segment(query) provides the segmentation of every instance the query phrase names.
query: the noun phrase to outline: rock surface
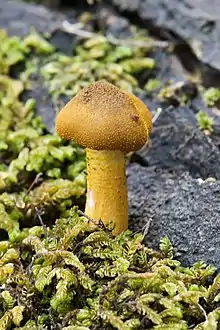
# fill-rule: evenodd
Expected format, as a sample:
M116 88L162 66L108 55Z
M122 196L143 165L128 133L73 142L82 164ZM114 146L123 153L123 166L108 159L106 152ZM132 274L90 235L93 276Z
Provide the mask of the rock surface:
M169 107L164 109L155 124L151 136L151 145L150 149L145 147L137 153L150 165L154 165L158 168L167 169L174 171L188 171L192 176L206 178L210 176L220 179L220 152L211 139L198 129L196 119L193 111L187 107Z
M200 260L214 264L220 270L220 187L220 183L218 180L216 183L204 182L200 179L192 179L189 174L184 173L179 177L166 171L158 171L156 167L144 168L137 165L131 165L128 169L128 178L130 209L130 228L134 230L147 231L145 239L146 243L150 246L156 248L158 247L160 237L168 236L176 250L175 256L181 259L184 264L188 265Z
M171 31L181 39L187 42L192 48L197 57L205 64L207 64L220 71L220 2L217 0L208 1L202 0L182 0L177 2L176 0L111 0L112 3L116 5L122 10L133 12L139 16L143 22L150 21L154 26Z
M144 163L145 167L132 163L128 168L128 177L130 212L130 228L141 231L149 225L146 241L151 247L157 247L160 237L166 235L170 238L177 250L176 256L186 264L190 264L200 259L204 260L220 267L220 181L214 183L204 182L193 177L201 177L205 179L210 176L215 177L220 180L220 152L214 140L204 135L197 127L194 109L186 107L165 108L156 122L151 137L151 144L149 151L145 148L138 153L140 162ZM52 13L42 7L8 1L0 0L0 28L6 28L9 34L22 35L27 34L31 26L35 26L40 32L53 32L52 39L57 48L67 53L71 52L73 38L62 32L58 27L63 19L63 15ZM121 2L121 6L134 6L133 10L140 11L142 7L145 14L143 5L148 3L149 15L155 18L158 25L166 21L166 6L172 6L174 0L169 1L134 0ZM52 104L47 92L42 86L33 90L32 95L36 98L40 112L49 128L53 125L55 115ZM175 75L175 68L170 69L169 61L166 54L162 52L158 55L163 61L165 70L161 70L160 77ZM157 17L157 3L164 4L164 15ZM175 19L170 10L172 24L175 24ZM123 21L121 25L123 32L127 23ZM153 100L149 100L153 107L158 105ZM186 33L191 28L185 23Z
M51 32L55 30L61 23L63 19L63 15L56 13L54 13L42 6L38 6L24 3L20 2L0 0L0 27L6 29L9 34L22 36L27 34L31 27L35 27L38 31L43 33L47 32Z

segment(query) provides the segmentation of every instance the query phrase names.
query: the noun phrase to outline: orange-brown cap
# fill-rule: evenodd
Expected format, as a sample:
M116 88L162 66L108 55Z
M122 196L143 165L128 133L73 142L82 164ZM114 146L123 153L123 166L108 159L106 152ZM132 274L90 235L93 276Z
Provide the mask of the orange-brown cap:
M149 134L152 128L152 118L148 109L143 102L131 93L121 91L120 89L104 80L93 83L88 87L81 90L59 113L56 120L56 131L61 137L68 140L72 140L85 147L97 150L120 150L126 152L139 150L147 141Z

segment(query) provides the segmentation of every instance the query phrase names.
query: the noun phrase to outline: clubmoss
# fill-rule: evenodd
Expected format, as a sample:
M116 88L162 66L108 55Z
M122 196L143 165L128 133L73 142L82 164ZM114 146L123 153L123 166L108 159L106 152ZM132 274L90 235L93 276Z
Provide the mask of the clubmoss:
M31 326L40 329L54 329L53 324L62 329L147 329L217 329L218 321L220 317L219 300L220 277L210 280L216 269L200 262L189 268L181 267L180 263L172 258L172 247L167 237L161 241L159 252L155 252L142 244L143 236L139 234L133 234L128 231L115 238L106 230L100 229L98 225L96 229L91 229L86 218L78 216L76 207L68 210L68 216L58 219L53 227L45 229L38 226L25 230L23 238L18 243L0 242L0 282L4 283L0 296L0 329L27 329Z
M73 207L84 196L86 183L84 150L74 143L66 143L57 136L48 133L40 118L35 117L35 100L21 101L21 95L31 84L27 78L30 71L22 74L15 79L10 78L10 73L16 64L24 62L27 54L32 62L39 63L35 54L40 54L39 58L44 64L41 72L54 100L61 95L69 95L77 92L79 88L95 79L104 77L108 68L108 78L128 88L138 88L138 83L133 74L142 69L152 70L154 63L151 58L135 63L134 56L142 59L144 50L110 45L103 37L78 45L76 56L70 57L55 53L51 45L34 32L24 39L9 37L3 31L1 35L0 66L0 220L1 239L0 244L0 330L13 329L22 330L61 329L65 330L116 329L123 330L154 329L179 330L190 329L201 330L218 329L220 322L220 276L213 277L216 269L201 262L186 268L173 258L173 249L167 237L161 240L159 252L147 248L143 243L143 235L126 232L113 239L109 229L99 222L96 228L90 228L87 217L78 215L77 207Z

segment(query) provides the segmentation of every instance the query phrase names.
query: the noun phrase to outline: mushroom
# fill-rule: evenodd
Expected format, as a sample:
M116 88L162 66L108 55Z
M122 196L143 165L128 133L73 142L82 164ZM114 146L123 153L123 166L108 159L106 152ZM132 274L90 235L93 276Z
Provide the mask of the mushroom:
M152 119L151 114L143 102L131 93L125 92L104 80L101 80L94 83L80 91L59 113L56 119L56 131L63 138L67 140L73 140L86 148L87 164L87 197L86 201L85 214L95 220L101 220L106 225L114 223L113 235L116 235L128 229L128 205L127 188L125 166L125 153L138 150L147 142L149 134L152 129Z

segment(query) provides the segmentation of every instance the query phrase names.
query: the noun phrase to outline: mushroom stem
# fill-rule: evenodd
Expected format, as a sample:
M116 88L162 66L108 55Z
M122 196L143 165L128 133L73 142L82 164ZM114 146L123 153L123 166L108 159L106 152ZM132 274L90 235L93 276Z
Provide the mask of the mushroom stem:
M125 157L124 153L118 150L114 151L108 150L101 150L99 151L86 148L87 162L87 196L85 214L97 221L101 219L105 225L113 222L114 226L113 234L116 235L128 229L128 209L127 188L125 168Z

